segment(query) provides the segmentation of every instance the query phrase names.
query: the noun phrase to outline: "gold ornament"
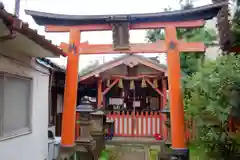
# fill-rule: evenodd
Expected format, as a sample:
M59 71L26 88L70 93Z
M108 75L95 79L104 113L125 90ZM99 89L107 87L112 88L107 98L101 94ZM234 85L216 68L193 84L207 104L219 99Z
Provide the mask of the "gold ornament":
M107 87L110 87L111 83L111 81L109 80L107 80Z
M135 88L134 80L131 80L130 83L130 90L134 90Z
M142 79L141 86L142 88L146 88L147 86L145 79Z
M153 82L154 88L158 88L158 80L156 79L155 78Z
M120 79L118 85L119 88L123 88L123 83L122 79Z

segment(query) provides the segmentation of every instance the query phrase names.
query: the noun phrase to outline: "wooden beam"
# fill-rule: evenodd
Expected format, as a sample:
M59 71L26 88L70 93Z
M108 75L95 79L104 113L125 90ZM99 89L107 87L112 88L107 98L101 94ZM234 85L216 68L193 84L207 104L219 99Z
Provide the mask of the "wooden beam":
M102 81L99 77L98 82L98 84L97 88L98 86L97 95L97 105L98 109L102 107L102 96L103 98L102 93Z
M162 91L165 97L162 97L161 99L162 105L161 103L162 107L161 109L165 108L167 104L167 80L164 78L162 78ZM163 121L161 122L163 123L162 127L163 131L162 133L165 141L169 140L167 139L169 138L167 137L172 135L168 135L168 129L169 129L165 124L165 123L167 120L167 116L164 114L161 115Z
M69 49L69 44L61 42L62 43L58 46L66 53L67 53Z
M130 50L119 50L117 51L113 49L112 44L89 44L86 40L86 42L81 43L78 45L80 53L78 54L105 54L124 53L130 53L128 54L135 53L161 53L166 52L166 43L163 41L158 41L154 43L142 43L130 44ZM205 52L205 47L203 43L199 42L188 42L178 41L177 46L179 51L182 52ZM67 53L68 51L69 45L66 43L62 42L59 47L65 52Z
M164 28L168 26L172 26L172 25L178 28L197 28L202 26L206 23L205 22L204 20L195 20L191 21L175 22L152 22L142 23L130 24L130 30L143 29L155 29ZM86 25L68 26L61 26L49 25L45 26L45 31L48 32L68 32L73 28L82 31L101 31L112 30L112 28L110 24L95 24L93 25Z
M61 42L59 46L66 54L69 50L69 44L65 43L66 42ZM89 45L88 41L84 42L83 42L78 45L78 50L82 49L81 48L81 47L88 46Z
M130 49L128 50L114 50L113 45L111 44L96 44L84 46L85 47L81 48L80 54L109 54L126 53L161 53L166 51L166 46L164 41L159 41L155 43L151 43L145 44L147 43L130 44Z
M204 43L200 42L185 42L181 40L182 41L178 41L177 44L177 48L179 52L204 52L206 51L206 47L205 47Z
M130 80L134 80L146 78L157 78L160 76L158 75L144 75L132 76L118 75L112 75L111 77L115 79L121 79Z
M166 138L164 136L164 130L165 124L164 126L165 122L164 124L165 121L163 121L164 119L164 115L162 114L161 113L159 119L160 117L160 125L159 123L160 127L159 125L160 129L160 134L162 138L163 136L163 138L166 142ZM159 109L162 110L163 109L162 100L165 99L161 96L158 97L159 101Z
M103 96L107 94L113 86L114 86L118 83L120 79L117 79L113 81L108 88L105 89L103 93Z
M178 41L177 38L177 34L176 27L172 26L168 26L165 30L165 40L169 47L167 53L168 74L169 92L170 106L170 110L171 116L170 114L171 124L171 130L172 148L177 150L182 149L186 148L185 139L185 129L184 114L184 110L182 94L181 87L180 89L181 83L181 78L180 59L180 55L178 47L174 45ZM194 51L196 50L191 50Z
M160 95L165 98L164 94L157 88L155 88L153 83L148 79L145 79L148 84Z
M76 133L75 137L76 139L79 138L80 134L80 125L81 124L77 123L80 119L80 115L78 111L76 114L76 129L75 130L76 132L75 135Z
M112 44L89 44L86 42L80 44L79 54L110 54L129 53L129 54L136 53L163 53L167 52L167 46L165 42L160 40L154 43L142 43L130 44L130 49L128 50L114 50ZM205 52L205 47L203 43L199 42L188 42L178 41L177 44L178 50L181 52ZM67 50L66 49L68 45L65 43L61 43L60 47L63 47L63 50Z
M72 50L68 51L67 65L66 74L66 79L65 83L63 107L62 124L61 145L64 146L74 146L75 142L75 135L76 115L77 94L78 86L78 73L79 57L78 52L78 48L76 48L76 51ZM80 42L80 31L76 30L71 30L70 33L70 43L77 46Z

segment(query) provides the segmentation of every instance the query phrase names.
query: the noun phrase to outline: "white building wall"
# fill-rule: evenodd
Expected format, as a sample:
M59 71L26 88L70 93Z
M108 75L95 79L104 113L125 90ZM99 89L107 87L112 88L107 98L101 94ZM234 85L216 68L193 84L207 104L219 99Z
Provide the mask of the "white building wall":
M48 133L47 135L48 127L48 89L49 75L47 70L41 66L37 64L29 58L26 58L21 55L20 58L26 62L24 64L20 64L12 60L0 55L0 71L2 71L14 74L22 75L33 78L33 84L32 115L32 132L28 134L21 136L3 140L0 139L0 160L46 160L48 153ZM38 71L33 67L37 67L39 71ZM33 68L30 67L30 63L32 64Z

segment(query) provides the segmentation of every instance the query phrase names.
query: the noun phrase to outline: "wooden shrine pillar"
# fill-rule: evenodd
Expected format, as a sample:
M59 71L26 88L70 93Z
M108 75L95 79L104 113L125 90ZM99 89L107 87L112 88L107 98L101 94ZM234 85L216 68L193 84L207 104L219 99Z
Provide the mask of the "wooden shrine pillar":
M185 129L184 116L184 112L183 101L182 96L180 78L181 80L180 63L180 53L178 47L180 47L177 38L176 27L172 25L170 25L165 27L165 33L167 49L167 53L168 73L169 93L170 103L170 111L172 142L172 148L174 153L172 154L178 157L183 157L180 159L189 159L188 156L188 149L186 148L185 141Z
M103 100L102 87L102 81L99 77L98 81L98 85L97 88L98 86L97 95L97 107L98 109L102 108L103 103L102 105Z
M79 54L80 34L80 30L71 29L70 32L70 45L69 45L67 62L66 77L65 87L64 96L63 116L62 119L62 132L61 147L64 148L70 148L74 147L75 143L75 134L76 114L77 97L78 79L78 74Z
M165 78L162 78L162 91L164 96L165 97L161 96L162 107L161 109L165 108L167 104L167 83ZM165 141L166 139L167 141L168 135L168 129L166 125L165 124L166 120L167 122L167 118L165 114L162 114L161 116L162 124L161 122L162 126L161 127L163 128L160 128L164 131L162 131L162 135Z

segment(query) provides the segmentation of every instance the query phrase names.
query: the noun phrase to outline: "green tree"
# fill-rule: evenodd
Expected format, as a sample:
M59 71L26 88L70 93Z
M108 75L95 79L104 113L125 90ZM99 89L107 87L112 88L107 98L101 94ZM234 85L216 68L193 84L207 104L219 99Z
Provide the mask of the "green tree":
M177 35L178 39L183 39L184 41L191 42L203 42L208 46L213 45L213 41L214 43L217 39L217 36L215 31L212 29L208 29L210 28L202 27L204 28L190 29L177 29ZM202 62L204 57L204 54L194 52L188 53L184 53L184 52L180 54L181 68L184 73L190 76L196 72L197 70L198 72L199 64L203 63ZM158 40L164 40L165 38L164 31L161 29L157 29L155 30L148 30L147 33L146 39L150 42L155 42ZM190 6L192 5L188 5L188 7ZM184 5L183 8L185 8Z
M214 61L206 61L200 68L198 72L190 77L184 77L186 82L187 82L184 88L188 90L189 96L184 99L185 104L185 108L187 116L193 118L196 125L198 138L196 142L198 144L203 144L205 151L211 159L215 160L224 160L236 158L237 154L239 154L240 145L238 137L234 137L237 135L229 132L228 128L228 124L229 116L231 116L233 111L238 111L240 108L240 103L239 99L240 91L240 56L229 55L227 56L222 56L218 58Z
M234 116L240 118L240 103L239 99L240 91L240 68L239 64L240 60L240 56L235 56L229 52L223 56L222 56L213 61L205 61L196 73L191 76L184 77L185 87L184 85L185 94L187 90L187 96L184 96L185 109L188 116L194 119L196 125L198 138L195 144L202 144L209 158L215 160L239 159L240 147L239 137L237 134L229 132L229 118ZM217 16L220 36L220 44L224 44L228 43L232 45L231 41L230 32L228 32L228 19ZM234 40L233 45L239 45L240 39L239 40L240 30L239 15L238 10L234 13L232 22L230 22ZM224 7L219 15L223 15L228 16L228 8ZM212 0L216 3L220 1L217 0ZM240 6L238 2L236 6Z
M202 27L204 28L190 29L177 29L177 35L178 39L183 39L184 41L191 42L203 42L206 44L205 45L209 46L213 45L213 42L216 41L217 37L216 32L212 29L208 29L210 28ZM185 76L191 76L195 74L199 69L199 66L203 63L204 57L204 53L195 53L197 52L185 53L184 52L180 54L180 64L181 69ZM150 42L155 42L158 40L164 40L165 38L164 31L161 29L157 29L155 30L149 30L147 33L146 39ZM191 95L191 90L187 88L185 88L186 83L187 83L184 78L182 82L182 84L184 89L184 98L189 98ZM181 7L184 9L192 7L193 7L192 2L193 1L187 1L189 2ZM172 10L170 9L164 9L167 10Z
M192 119L196 122L197 134L197 138L194 144L203 145L209 159L216 160L236 159L240 147L239 139L236 135L229 132L228 127L228 123L229 117L233 115L236 111L240 110L240 103L239 99L240 91L240 56L231 55L218 57L216 60L212 61L207 60L203 61L202 54L192 52L194 53L181 53L181 70L188 75L183 77L184 101L186 117ZM207 46L211 46L217 38L216 34L213 30L205 28L193 29L177 30L177 35L179 39L183 39L186 41L203 41ZM164 32L161 30L150 30L147 34L147 39L151 42L161 39L164 40ZM191 4L186 7L191 7Z

